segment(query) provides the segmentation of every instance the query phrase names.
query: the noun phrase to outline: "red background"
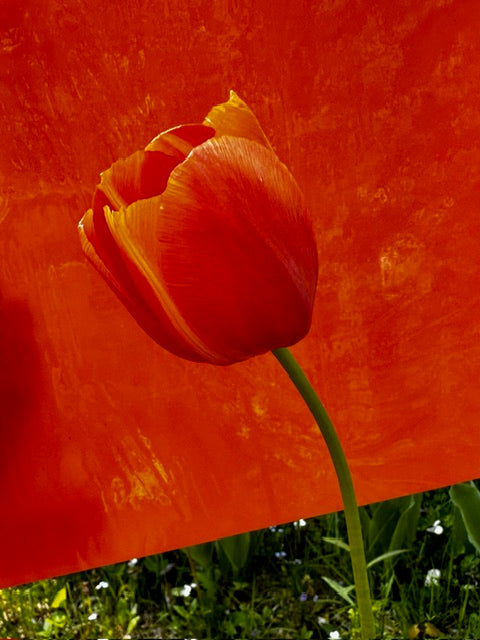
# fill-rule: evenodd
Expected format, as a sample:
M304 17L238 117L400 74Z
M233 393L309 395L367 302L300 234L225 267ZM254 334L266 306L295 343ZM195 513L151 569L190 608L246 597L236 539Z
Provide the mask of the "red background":
M75 226L89 204L100 171L144 145L161 130L185 122L201 122L212 105L226 100L231 87L252 107L281 158L298 178L314 216L320 256L320 274L313 329L293 350L320 393L343 439L361 502L376 501L480 476L480 307L479 210L480 206L479 3L475 0L383 1L351 0L203 1L4 0L0 6L0 108L2 143L0 183L0 487L3 522L0 532L0 587L170 549L246 530L335 510L341 506L333 470L314 423L271 354L226 368L188 363L165 352L146 337L82 255Z

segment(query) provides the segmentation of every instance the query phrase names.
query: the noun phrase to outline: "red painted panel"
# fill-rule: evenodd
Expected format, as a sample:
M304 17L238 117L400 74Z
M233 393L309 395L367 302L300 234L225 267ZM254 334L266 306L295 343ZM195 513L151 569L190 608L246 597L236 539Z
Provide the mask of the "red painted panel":
M374 2L345 0L315 2L160 2L137 0L126 3L5 0L0 9L0 110L3 150L0 159L0 487L4 524L0 532L0 587L113 562L337 509L341 506L332 468L315 426L271 354L226 368L183 361L158 348L141 330L82 255L75 225L90 205L99 173L117 159L144 147L160 131L180 123L198 122L234 88L252 107L281 159L289 166L303 190L314 218L320 259L319 282L312 331L293 351L315 384L341 434L362 502L379 500L480 476L480 220L480 106L479 5L475 0Z

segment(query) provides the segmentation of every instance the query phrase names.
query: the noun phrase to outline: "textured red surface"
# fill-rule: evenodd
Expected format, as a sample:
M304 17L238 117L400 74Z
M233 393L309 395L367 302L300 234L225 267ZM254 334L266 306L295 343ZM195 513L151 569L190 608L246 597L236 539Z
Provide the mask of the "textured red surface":
M0 531L0 586L5 586L182 546L245 530L334 510L341 506L331 464L311 418L270 354L225 369L183 361L158 348L140 329L82 255L75 225L88 207L99 172L118 158L143 147L158 132L181 122L197 122L233 88L251 105L278 153L297 178L314 216L320 255L320 274L313 329L293 350L317 388L341 433L361 502L380 500L480 476L480 203L479 4L476 0L272 2L178 2L5 1L0 6L0 109L3 152L0 159L0 426L2 527Z

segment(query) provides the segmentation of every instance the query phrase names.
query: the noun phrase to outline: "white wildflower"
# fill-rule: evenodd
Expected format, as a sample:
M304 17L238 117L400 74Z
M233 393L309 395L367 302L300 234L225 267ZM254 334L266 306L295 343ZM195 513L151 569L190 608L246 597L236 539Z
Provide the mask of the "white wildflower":
M439 569L430 569L427 573L424 584L428 587L429 586L438 586L441 573Z
M96 590L105 589L109 587L109 583L106 581L101 581L95 586Z
M441 522L440 520L436 520L431 527L427 528L427 531L434 533L436 535L440 535L442 534L444 530L442 526L441 527Z
M294 522L293 523L294 527L296 528L305 527L307 524L306 520L302 519L300 519Z

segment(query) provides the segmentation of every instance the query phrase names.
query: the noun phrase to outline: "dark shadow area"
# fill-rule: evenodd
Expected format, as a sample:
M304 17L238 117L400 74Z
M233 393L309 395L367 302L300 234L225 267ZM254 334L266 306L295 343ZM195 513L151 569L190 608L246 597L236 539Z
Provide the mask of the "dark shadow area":
M41 392L41 376L39 351L33 335L33 321L29 307L24 301L6 300L0 298L0 444L3 461L8 468L26 425L31 421L36 404L36 400Z
M103 561L102 532L105 516L101 501L89 487L75 481L75 471L66 467L63 440L58 438L58 432L62 427L62 416L54 412L54 403L48 383L43 355L35 338L34 317L25 301L0 299L0 502L2 506L3 524L0 533L0 587L8 586L81 570Z

